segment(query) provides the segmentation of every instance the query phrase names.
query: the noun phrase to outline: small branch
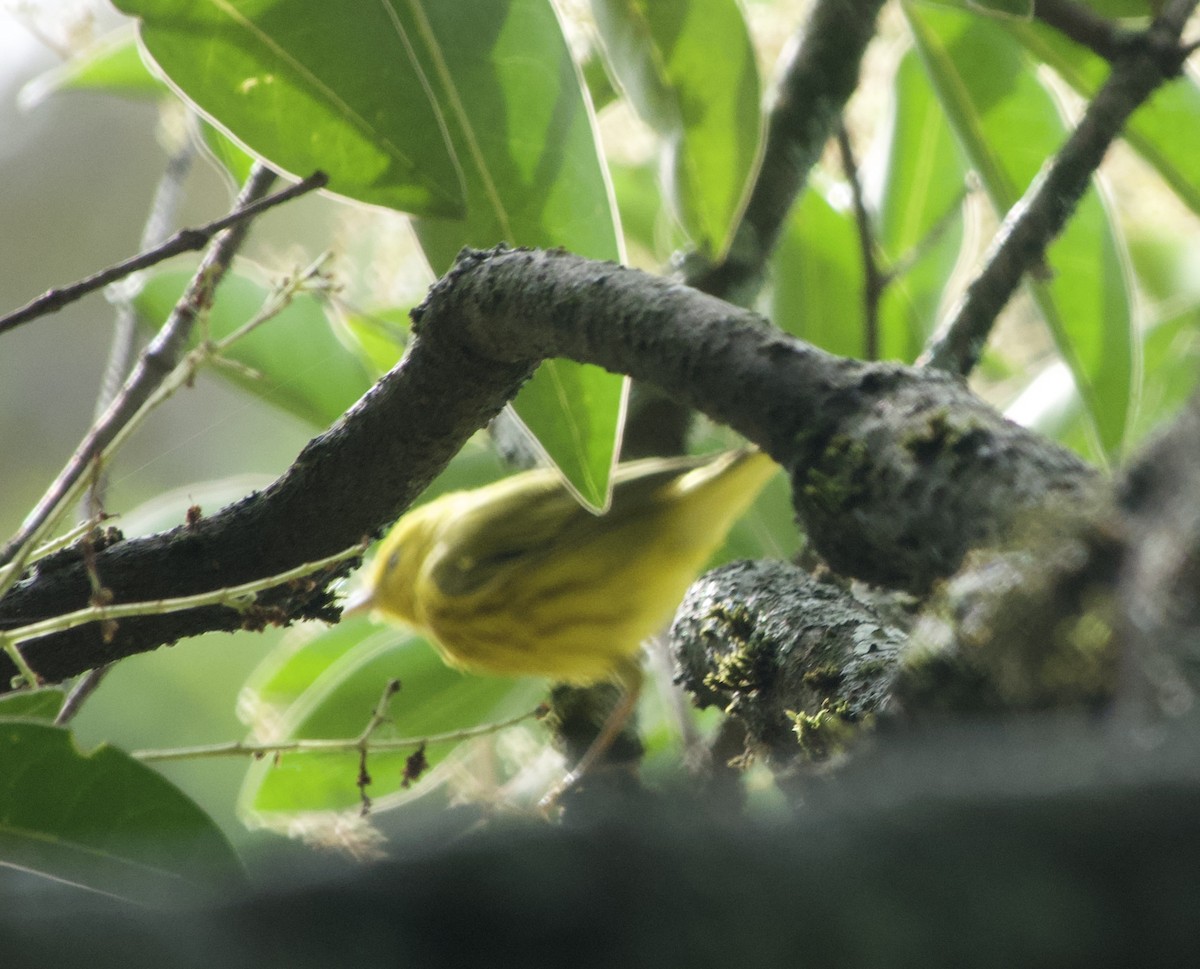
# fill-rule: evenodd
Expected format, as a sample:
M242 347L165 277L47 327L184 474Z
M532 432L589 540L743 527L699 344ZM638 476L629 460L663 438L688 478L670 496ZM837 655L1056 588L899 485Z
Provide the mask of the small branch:
M1057 155L1008 214L986 258L985 265L917 364L966 376L973 370L996 320L1027 272L1043 263L1048 245L1057 237L1089 186L1110 145L1119 135L1130 115L1163 83L1179 74L1186 53L1179 43L1180 33L1197 0L1171 0L1161 15L1118 60L1107 81L1088 106L1082 120Z
M875 360L879 355L879 304L890 277L880 269L876 256L875 238L849 136L844 123L840 123L837 132L837 139L845 173L850 185L858 233L864 276L863 302L864 314L864 359Z
M286 572L234 586L195 595L116 605L95 605L0 633L0 640L6 644L17 645L54 633L59 633L91 623L109 623L132 617L162 615L209 606L222 606L244 614L254 607L258 593L319 573L345 561L362 555L366 548L366 544L353 546L339 553L317 561L303 564Z
M175 366L197 317L210 305L215 286L223 276L244 239L249 225L243 217L218 233L189 286L155 339L146 347L120 393L102 417L93 425L60 474L0 554L0 563L17 565L8 581L15 577L31 543L37 540L75 489L89 465L108 446ZM250 208L267 190L277 176L265 166L257 162L235 205L235 212ZM0 595L8 587L0 581Z
M372 753L399 751L445 743L461 742L492 734L540 716L544 708L538 707L504 721L426 736L371 741L363 736L341 739L297 739L273 742L252 742L242 741L166 749L134 751L132 756L144 762L158 762L248 756L258 758L274 754L297 753L319 753L361 751L364 747Z
M68 286L50 290L24 306L0 319L0 335L40 316L55 312L88 294L140 270L146 269L180 253L202 249L218 233L249 221L268 209L324 186L328 179L324 172L317 172L302 181L274 195L243 206L226 216L202 226L180 230L162 244Z
M764 279L765 268L794 202L804 188L809 173L835 130L845 105L858 84L860 64L868 43L875 34L875 23L883 0L817 0L779 81L776 97L768 118L763 155L753 188L725 261L689 274L689 285L739 305L752 306Z

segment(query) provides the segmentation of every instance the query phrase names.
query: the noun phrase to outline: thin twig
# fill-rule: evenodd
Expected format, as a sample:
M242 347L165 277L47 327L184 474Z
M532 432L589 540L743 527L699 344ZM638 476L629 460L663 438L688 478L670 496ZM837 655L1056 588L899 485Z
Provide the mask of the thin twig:
M223 606L244 613L254 606L257 594L325 570L346 560L363 554L367 545L359 544L317 561L306 563L281 573L234 586L224 587L193 595L150 601L114 604L97 604L5 631L0 633L0 643L15 645L93 622L110 622L138 616L159 615L210 606Z
M163 244L70 285L50 290L14 312L0 318L0 334L40 316L54 312L92 292L133 273L150 267L177 254L201 249L220 232L246 222L266 210L324 186L328 179L324 172L317 172L297 184L268 197L243 206L224 217L199 227L180 230Z
M491 734L540 716L545 708L539 707L504 721L419 737L367 741L361 736L342 739L297 739L263 743L242 741L166 749L134 751L132 756L144 762L158 762L189 759L202 759L233 756L248 756L257 758L272 754L282 754L295 752L320 753L362 751L364 743L372 753L388 752L452 742L460 742Z
M18 567L4 580L0 580L0 596L11 586L30 547L47 527L95 457L101 453L134 415L175 366L197 317L209 306L215 286L223 276L245 237L249 224L244 218L232 220L229 227L218 233L188 287L160 332L144 350L121 392L105 413L91 428L55 481L0 554L0 564L15 563ZM235 205L235 212L250 208L263 196L277 176L263 164L257 162Z
M875 360L879 354L879 311L880 301L890 279L889 275L881 270L876 257L875 238L848 132L843 121L838 125L837 140L844 170L850 186L858 234L864 276L863 297L864 319L864 359Z
M985 260L984 268L968 288L947 322L940 329L917 364L965 375L973 370L998 316L1029 270L1042 264L1048 245L1060 233L1091 182L1091 178L1131 114L1162 84L1180 73L1187 52L1179 43L1180 33L1198 0L1171 0L1153 24L1124 52L1065 144L1008 214Z

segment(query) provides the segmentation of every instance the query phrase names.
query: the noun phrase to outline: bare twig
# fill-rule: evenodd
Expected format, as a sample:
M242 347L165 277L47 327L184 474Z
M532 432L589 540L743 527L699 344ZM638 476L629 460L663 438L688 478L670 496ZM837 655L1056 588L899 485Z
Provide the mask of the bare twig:
M322 172L317 172L302 181L268 198L262 198L204 226L180 230L163 244L70 285L48 291L24 306L0 319L0 334L38 317L58 310L90 293L140 270L148 268L177 254L201 249L218 233L254 218L268 209L324 186L328 177Z
M1131 114L1162 84L1180 73L1186 53L1178 38L1198 0L1171 0L1157 20L1118 59L1107 81L1089 104L1081 121L1057 155L1008 214L986 258L984 267L917 363L964 375L974 369L996 319L1028 271L1042 264L1048 245L1061 231L1091 182L1091 178Z
M132 756L144 762L156 762L233 757L260 757L272 754L358 751L367 750L374 753L397 751L445 743L460 742L489 735L538 717L545 711L542 706L500 722L484 724L464 729L417 737L370 740L371 735L382 720L377 721L373 714L370 729L357 737L340 739L294 739L270 742L237 741L187 747L134 751Z
M249 224L243 217L218 233L189 286L155 339L146 347L118 397L89 431L57 478L0 554L0 563L17 566L0 581L1 595L19 575L21 565L38 539L73 492L91 463L119 433L174 367L198 315L208 307L216 284L224 274L245 237ZM246 209L262 197L277 176L264 165L257 163L235 205L235 210Z
M877 260L874 232L867 208L855 158L846 127L843 122L838 126L837 138L844 171L850 185L860 247L864 276L863 306L864 310L864 335L863 348L864 358L870 360L877 359L879 354L879 304L891 276L881 270Z

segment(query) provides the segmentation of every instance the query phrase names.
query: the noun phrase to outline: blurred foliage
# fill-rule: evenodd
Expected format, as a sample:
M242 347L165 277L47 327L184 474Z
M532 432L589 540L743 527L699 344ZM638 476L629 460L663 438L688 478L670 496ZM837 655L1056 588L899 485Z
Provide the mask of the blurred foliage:
M138 25L84 52L29 87L25 102L38 105L56 91L88 91L189 106L204 119L204 142L236 179L256 156L287 173L324 169L348 225L389 226L379 208L407 212L413 228L392 252L387 232L349 230L333 243L344 288L301 289L251 333L223 349L214 372L250 392L247 406L286 413L316 434L400 357L417 288L401 296L378 280L443 272L463 245L563 246L585 255L664 268L677 248L714 256L726 250L756 171L764 116L755 40L736 0L593 0L591 25L564 22L548 0L441 0L349 8L316 0L244 0L227 4L117 0ZM900 0L893 45L876 57L863 98L880 107L850 125L873 236L868 245L885 283L874 308L880 357L913 361L981 259L981 229L1004 217L1064 140L1079 107L1106 76L1100 59L1032 19L1026 1L926 3ZM1134 115L1119 164L1105 168L1030 287L1029 307L1010 311L983 368L1022 419L1101 463L1118 459L1173 412L1196 384L1200 321L1195 217L1200 208L1200 86L1189 72ZM161 744L189 742L189 727L234 730L231 685L243 682L237 711L254 739L353 738L367 726L387 680L402 681L378 737L417 737L508 717L536 704L544 685L473 678L444 668L425 643L352 623L273 637L225 636L223 673L194 687L211 710L191 722L149 702L113 700L86 730L128 738L117 718L146 716ZM34 869L119 891L122 866L174 864L138 856L126 836L165 829L229 876L229 848L200 808L152 772L113 748L83 755L50 720L62 696L50 691L0 702L0 818L30 793L22 769L54 776L35 828L0 827L0 848ZM783 329L841 355L864 354L868 308L862 238L846 173L830 151L799 199L773 257L761 306ZM623 418L623 382L593 368L555 361L520 395L515 410L537 443L585 500L602 506ZM310 834L320 819L350 817L361 806L358 751L300 753L257 759L241 782L240 815L251 823ZM451 797L459 753L448 742L425 750L434 778L409 786L409 751L372 756L366 792L378 808L439 787ZM721 555L792 554L797 543L783 482L766 493ZM258 314L281 285L244 260L209 314L206 338L221 341ZM541 735L527 724L502 733L473 778L474 794L517 784ZM161 654L124 663L101 693L138 698L172 668L200 676L214 654ZM160 326L188 275L174 267L147 274L133 303L144 327ZM467 447L429 494L495 479L504 470L485 445ZM197 483L158 508L156 521L178 521L198 494L218 503L245 492ZM81 873L79 851L38 849L38 844L89 846L103 840L105 865ZM231 782L199 783L169 769L212 815L212 790L226 797ZM95 784L101 799L87 807L57 805L53 792ZM669 741L661 709L645 724L653 763ZM1145 17L1145 5L1130 0L1094 8L1121 17ZM592 98L614 122L601 138ZM1142 210L1172 212L1148 231Z

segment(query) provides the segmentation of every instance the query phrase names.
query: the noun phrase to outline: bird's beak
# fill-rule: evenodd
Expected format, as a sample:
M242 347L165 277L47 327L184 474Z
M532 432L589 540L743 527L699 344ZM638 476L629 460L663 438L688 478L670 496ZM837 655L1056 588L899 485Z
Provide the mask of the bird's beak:
M374 592L368 587L363 585L352 591L345 601L342 608L342 619L364 614L370 611L374 606Z

